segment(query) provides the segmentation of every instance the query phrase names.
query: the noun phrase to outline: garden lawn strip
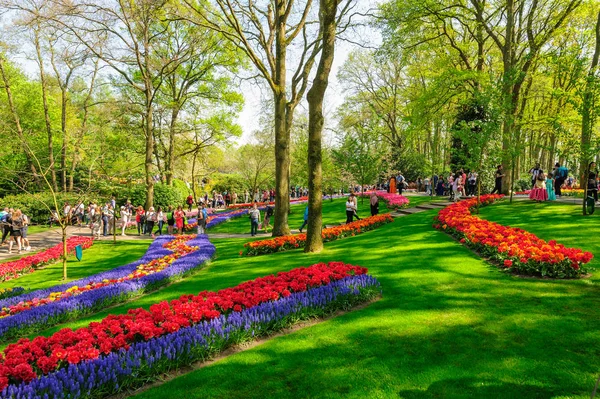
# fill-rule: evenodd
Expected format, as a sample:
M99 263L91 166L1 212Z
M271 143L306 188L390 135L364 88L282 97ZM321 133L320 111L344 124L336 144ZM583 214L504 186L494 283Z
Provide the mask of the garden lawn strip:
M78 261L74 256L68 256L67 266L69 281L73 281L79 279L110 269L114 269L116 265L123 265L139 259L146 251L152 240L140 240L130 241L123 240L115 243L108 241L98 241L91 247L84 252L82 260ZM17 279L0 283L0 287L14 287L21 286L28 290L37 290L51 287L60 284L65 284L62 280L62 262L58 262L46 266L31 274L25 275Z
M33 273L38 268L58 261L63 253L63 244L62 242L50 248L39 252L22 257L18 259L0 263L0 281L6 281L15 279L27 274ZM89 248L93 243L93 239L89 237L74 236L68 238L66 242L67 250L68 254L74 254L76 246L81 246L83 250Z

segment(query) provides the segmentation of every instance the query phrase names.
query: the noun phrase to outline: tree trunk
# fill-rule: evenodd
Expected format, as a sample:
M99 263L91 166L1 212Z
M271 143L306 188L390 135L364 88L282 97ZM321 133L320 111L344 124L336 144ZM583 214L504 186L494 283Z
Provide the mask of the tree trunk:
M594 88L598 83L596 74L600 56L600 12L599 12L595 30L596 38L595 48L583 95L582 108L581 152L580 169L580 186L584 185L587 195L587 173L588 165L592 158L591 145L591 137L592 137L594 117L593 118ZM584 196L583 214L585 215L585 202L586 196Z
M320 30L322 34L322 50L321 57L312 86L307 95L309 106L309 130L308 153L308 186L309 190L307 239L304 252L319 252L323 249L322 234L322 136L324 122L323 111L323 100L326 91L334 57L336 33L336 20L337 8L340 0L320 0Z
M166 179L166 185L173 186L174 164L173 159L174 155L175 127L179 112L179 107L175 105L172 111L170 124L169 131L169 147L167 151L167 156L165 161Z
M67 152L68 136L66 123L67 101L67 88L63 87L61 90L61 125L62 137L61 160L61 181L63 192L67 192L67 164L66 166Z
M285 18L285 8L278 0L276 3L275 27L276 33L276 51L275 76L274 80L276 87L274 91L275 129L275 166L276 170L275 177L275 207L274 222L272 236L282 236L291 234L288 224L289 203L290 161L289 146L290 132L286 124L286 64L287 46Z
M147 91L145 123L146 142L145 157L145 172L147 193L145 207L146 210L153 206L154 188L154 182L152 174L152 160L154 145L154 137L152 132L153 126L153 120L152 105L150 97L151 93Z
M67 272L67 258L68 254L67 247L67 234L66 230L69 222L67 220L61 225L62 231L62 256L63 276L63 280L65 280L66 281L68 277Z
M53 145L53 135L49 113L49 109L47 95L47 87L46 76L45 74L40 42L39 37L39 26L34 29L34 42L39 65L41 83L43 106L46 130L47 130L48 144L48 151L49 169L51 176L51 181L53 189L56 191L58 190L54 160Z
M0 54L0 72L2 76L4 87L6 92L10 110L15 123L18 138L23 145L24 149L25 156L27 161L28 167L31 170L34 182L38 183L38 175L37 170L33 162L33 158L27 145L23 131L20 121L12 95L12 91L11 91L7 73L5 69L5 59L3 54Z

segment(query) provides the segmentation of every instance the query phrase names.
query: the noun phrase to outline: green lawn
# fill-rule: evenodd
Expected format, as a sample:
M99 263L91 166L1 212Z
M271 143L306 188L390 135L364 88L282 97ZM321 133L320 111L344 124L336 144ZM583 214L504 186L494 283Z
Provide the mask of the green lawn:
M332 200L327 200L323 201L323 224L330 225L344 223L346 219L345 208L346 198L339 198ZM244 234L250 232L250 222L248 216L244 216L235 218L209 229L209 233ZM303 222L303 217L306 204L291 205L291 212L289 215L288 223L291 229L295 230L299 229ZM362 218L370 216L369 198L364 199L358 198L358 215ZM419 204L430 202L430 197L422 196L409 196L410 202L410 208ZM380 213L385 213L389 211L383 201L380 201ZM274 217L272 217L270 224L273 225ZM264 218L264 212L261 212L261 218ZM436 196L432 199L436 202Z
M139 259L143 256L151 242L150 240L137 240L133 241L118 241L116 245L108 241L97 241L89 248L83 251L82 261L78 262L74 256L70 256L67 264L69 281L85 277L100 272L118 267ZM32 273L19 278L0 283L0 287L11 287L20 286L26 289L40 289L50 287L64 282L62 279L62 262L56 262Z
M65 325L74 328L84 326L109 314L124 313L129 309L205 290L219 290L256 277L322 261L340 260L368 267L383 285L383 298L367 307L269 341L252 349L239 353L139 394L139 398L185 397L196 398L330 397L335 398L391 397L416 398L588 398L600 370L600 292L597 287L599 271L591 279L559 281L514 277L501 272L446 235L430 227L435 210L398 218L395 222L355 237L328 243L321 254L307 254L295 251L257 257L238 257L245 239L214 240L218 257L205 269L193 276L131 302ZM588 217L579 216L580 208L556 203L538 204L526 201L511 205L506 202L482 208L482 217L528 230L546 239L555 239L567 245L580 247L600 256L600 241L593 239L600 234L599 215ZM600 258L595 258L590 265L600 270ZM64 325L43 331L44 336L55 332ZM104 251L104 256L118 256L119 251Z
M329 243L321 254L307 254L297 251L241 259L238 253L245 239L215 240L217 258L210 266L194 276L132 302L66 325L70 327L84 326L111 313L123 313L134 307L147 307L155 302L205 290L218 290L256 277L322 261L340 260L368 267L383 285L383 299L365 308L269 341L250 350L232 356L140 394L140 398L184 397L188 398L337 397L471 398L588 398L600 370L600 292L596 285L598 279L558 281L520 278L504 274L443 233L431 228L434 210L401 218L376 230L354 237ZM521 226L542 236L600 254L600 242L588 238L598 236L600 229L595 217L577 218L578 208L559 204L516 203L512 208L507 204L497 204L482 210L485 217ZM595 258L591 266L600 267L600 260ZM48 335L59 328L44 331Z

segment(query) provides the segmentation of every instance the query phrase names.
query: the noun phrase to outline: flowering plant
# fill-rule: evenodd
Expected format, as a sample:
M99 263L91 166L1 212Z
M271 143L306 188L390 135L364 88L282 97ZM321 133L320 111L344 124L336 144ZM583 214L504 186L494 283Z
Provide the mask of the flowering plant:
M531 275L547 276L555 278L567 278L578 277L588 272L583 266L593 258L592 254L577 248L568 248L554 240L546 242L533 234L518 228L509 227L485 220L471 214L470 210L477 205L477 199L475 198L456 203L440 211L434 222L434 227L447 232L459 238L460 242L475 249L499 263L503 267L515 273ZM481 205L488 205L504 197L500 195L483 195L481 199Z
M132 297L154 289L172 280L180 278L202 265L213 256L215 249L205 236L161 236L152 243L144 257L139 261L69 283L41 290L34 291L20 296L0 300L0 339L4 341L43 329L70 319L92 313L110 305L122 302Z
M382 225L392 222L394 218L389 214L383 214L366 218L343 225L323 229L321 234L324 242L333 241L342 238L359 234L366 231L372 230ZM254 241L243 244L246 251L246 255L251 256L266 254L304 247L306 240L306 233L300 233L302 234L283 236L265 240Z
M389 209L399 209L408 207L409 203L409 199L404 196L394 193L389 193L385 191L375 191L378 198L384 201ZM360 196L365 198L370 197L370 191L365 193L360 195Z
M13 288L9 287L7 288L0 288L0 299L10 298L15 296L20 295L24 292L24 288L22 287L15 287Z
M144 343L157 342L164 345L163 349L178 348L177 352L182 350L176 338L200 328L211 336L220 336L225 343L240 338L238 331L254 336L255 328L263 333L276 326L282 327L280 321L289 314L312 315L311 308L326 310L331 303L336 303L338 308L343 307L344 299L360 295L365 288L371 288L372 293L378 291L379 285L375 279L365 276L368 269L339 262L318 264L256 279L215 293L204 291L196 295L183 295L178 299L154 304L147 310L142 308L130 309L127 314L108 316L99 322L93 322L87 327L74 330L65 328L49 337L39 336L32 340L22 339L6 347L0 360L0 388L3 397L18 396L17 391L26 392L29 386L42 391L35 393L40 396L55 388L54 384L41 383L44 376L48 378L77 370L86 374L86 379L69 379L81 384L78 392L73 390L73 384L57 384L68 392L56 393L52 396L63 397L78 397L106 385L105 379L115 373L99 373L96 381L89 373L91 364L105 364L102 359L112 359L127 354L127 359L144 357L144 362L149 368L153 363L148 351L138 350L149 347ZM142 362L127 362L128 375L143 367ZM208 339L198 339L188 343L205 348ZM163 351L157 358L167 357L174 363L178 357ZM198 353L187 346L183 356ZM280 301L284 303L282 307L274 305ZM316 290L316 296L307 293ZM118 365L111 362L113 368Z
M20 259L0 264L0 282L6 281L20 277L20 276L34 272L36 268L55 262L62 256L63 250L63 244L62 242L48 249L32 255L26 256ZM84 249L88 249L93 243L93 239L90 237L74 236L67 239L67 250L69 254L73 254L76 246L80 245Z

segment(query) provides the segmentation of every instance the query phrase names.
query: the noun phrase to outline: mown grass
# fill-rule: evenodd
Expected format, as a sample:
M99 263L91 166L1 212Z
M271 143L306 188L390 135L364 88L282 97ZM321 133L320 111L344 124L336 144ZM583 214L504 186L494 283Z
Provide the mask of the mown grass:
M294 251L258 257L240 258L238 252L245 239L214 240L218 255L208 268L194 276L132 302L66 325L75 329L112 313L123 313L134 307L148 307L157 301L175 298L183 294L225 288L256 277L322 261L339 260L365 266L381 281L384 298L370 306L272 340L252 349L232 356L140 394L139 398L185 397L194 398L328 397L335 398L391 397L414 398L588 398L600 370L600 295L597 278L562 281L518 278L501 272L446 235L430 227L435 210L400 218L376 230L347 239L329 243L321 254L306 254ZM481 211L484 217L524 227L547 239L551 238L600 254L600 243L592 238L600 234L600 225L593 219L576 218L577 210L567 205L518 203L511 207L506 204L493 205ZM591 266L600 267L600 261L595 257ZM43 332L49 335L59 327Z
M338 198L336 199L323 201L323 225L336 225L341 223L345 223L346 218L345 209L346 198ZM248 216L243 216L238 218L234 218L210 229L208 233L243 234L250 234L250 222ZM288 216L288 224L292 230L298 230L303 222L303 217L306 204L291 205L291 212ZM358 215L362 218L370 216L370 207L368 198L358 198ZM424 196L409 196L410 204L410 208L419 204L430 202L431 198ZM389 212L384 202L380 200L380 213L384 213ZM274 221L274 217L272 217L270 223L272 227ZM433 202L441 199L433 197ZM261 219L264 218L264 212L261 212Z
M74 280L107 270L121 266L141 258L148 248L151 240L137 240L133 241L119 241L115 244L108 241L95 241L91 247L83 251L82 260L78 261L74 256L69 256L67 264L68 272L68 281ZM18 286L28 289L41 289L64 283L62 279L62 261L50 264L30 274L4 282L0 283L0 287L13 287Z

